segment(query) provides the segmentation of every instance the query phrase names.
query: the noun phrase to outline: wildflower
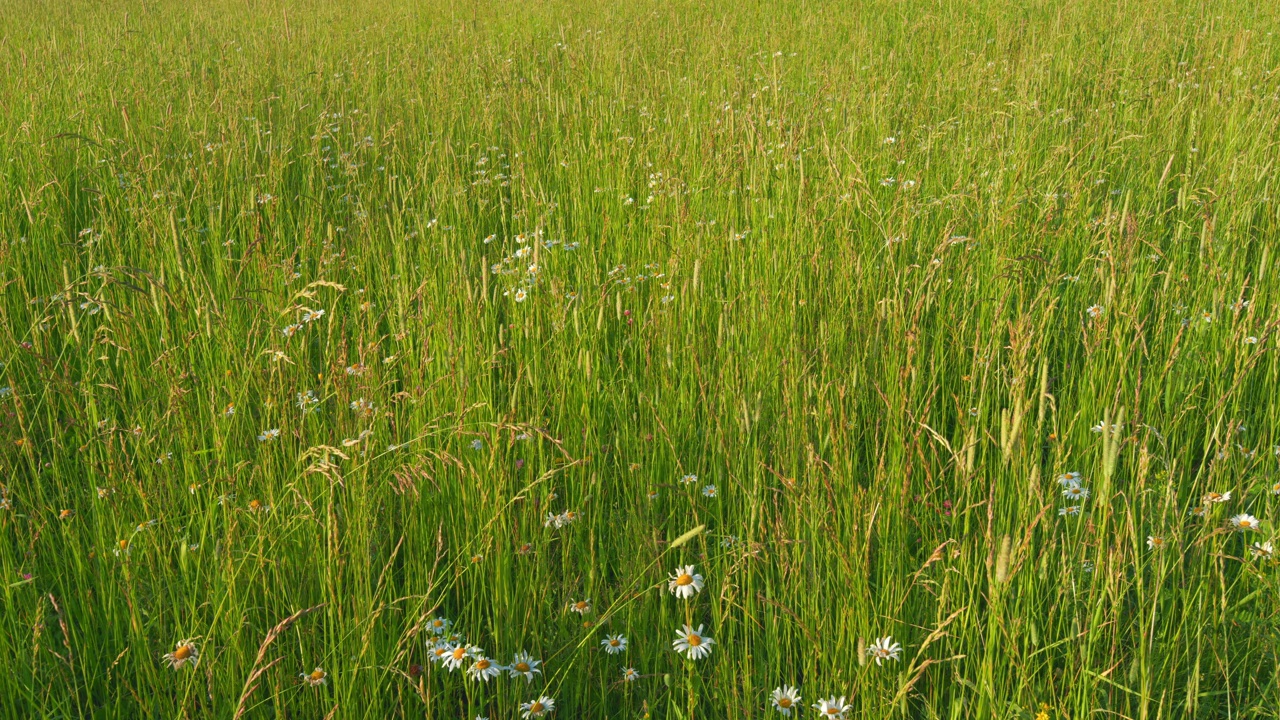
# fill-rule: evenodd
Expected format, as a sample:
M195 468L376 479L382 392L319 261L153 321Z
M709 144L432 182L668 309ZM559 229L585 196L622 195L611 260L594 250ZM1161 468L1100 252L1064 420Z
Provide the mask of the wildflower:
M1103 313L1103 308L1099 305L1095 304L1087 308L1086 311L1090 316L1092 318L1096 318L1100 317Z
M521 704L520 709L523 718L527 719L541 717L549 713L554 711L554 700L547 696L541 696L536 700Z
M634 667L623 667L622 672L624 682L633 682L641 677L639 673Z
M372 416L376 406L371 402L362 397L349 403L349 408L356 413L359 417L366 418Z
M252 513L256 514L270 512L270 505L265 504L257 499L252 499L248 505L248 510Z
M716 485L712 484L708 484L702 488L702 493L705 497L712 498L716 497L718 492Z
M467 671L471 679L486 682L502 673L503 668L482 655L479 655L471 666Z
M1271 558L1274 554L1274 548L1271 541L1266 541L1261 543L1255 542L1250 549L1251 555L1256 558Z
M1089 491L1077 483L1073 483L1065 487L1062 491L1064 497L1078 502L1085 500L1089 497Z
M773 691L771 695L771 703L777 710L781 714L789 717L802 699L797 688L793 686L780 686Z
M362 363L357 363L345 368L345 373L349 376L361 376L369 369Z
M1255 517L1246 513L1242 513L1234 516L1229 519L1228 524L1232 529L1242 532L1259 529L1259 520Z
M696 483L698 479L697 475L693 474L685 474L680 480L681 483L686 485Z
M687 599L700 592L704 584L704 577L696 573L694 565L687 566L678 566L669 579L668 586L671 593L682 599Z
M519 303L524 302L527 297L527 292L522 288L520 288L515 291L514 297L515 301Z
M72 518L75 514L74 510L68 509L62 509L58 514L58 518L61 520L66 520Z
M617 654L623 652L627 649L628 642L626 637L620 634L610 635L601 641L601 645L608 654Z
M444 634L452 624L450 620L442 616L435 616L428 623L428 629L435 635L439 636Z
M302 328L302 324L290 324L282 329L282 335L287 338L293 336Z
M825 718L838 718L843 719L845 713L852 709L851 705L846 704L846 698L843 696L837 698L833 696L829 698L821 700L812 706L816 710Z
M884 660L898 660L902 649L900 644L893 642L891 636L886 636L878 639L869 646L867 650L878 665L881 665Z
M106 488L98 487L96 489L97 495L100 500L106 500L109 496L115 492L115 489L110 487Z
M448 641L440 640L433 645L428 656L429 660L432 664L441 663L451 654L453 647Z
M703 626L699 625L696 631L690 626L685 624L682 631L678 631L677 638L673 643L673 647L676 652L686 655L691 660L698 660L710 654L714 640L703 635Z
M1209 492L1204 495L1203 501L1206 505L1212 503L1224 503L1230 500L1232 496L1232 491L1226 491L1225 493Z
M1207 514L1208 510L1208 504L1202 504L1194 507L1189 511L1189 514L1196 517L1203 517Z
M483 442L479 439L474 439L470 444L471 449L477 451L481 450L483 446Z
M1082 480L1081 473L1072 471L1059 476L1058 481L1061 486L1065 488L1073 484L1079 484Z
M1076 505L1072 506L1068 506L1060 508L1059 513L1060 516L1078 516L1082 514L1082 506Z
M178 643L173 651L162 656L164 660L168 663L170 667L176 670L189 663L193 666L198 665L199 655L199 651L193 640L183 640Z
M479 651L479 649L463 643L459 643L451 646L448 653L443 659L444 665L451 671L461 668L463 662L473 655L473 651Z
M591 611L591 607L589 599L584 599L576 602L571 601L569 607L571 611L579 614L584 615Z
M1165 548L1167 544L1166 539L1162 536L1148 536L1146 544L1150 550L1161 550Z
M1271 490L1272 495L1280 495L1280 481L1272 483Z
M649 490L646 495L647 499L650 501L656 500L659 496L659 492L656 490ZM1276 494L1280 494L1280 490L1276 490ZM1276 485L1280 488L1280 482Z
M222 413L224 417L233 417L236 411L234 404L228 404Z
M325 315L326 311L323 309L319 309L315 310L306 310L303 314L301 319L305 323L310 323L318 320Z
M272 429L265 430L257 436L258 442L265 442L273 440L279 436L280 432L280 428L274 428Z
M1245 338L1244 343L1250 345L1256 345L1258 342L1258 338L1254 336L1250 336Z
M313 687L324 685L327 683L327 673L320 667L316 667L311 673L300 673L299 677L307 684Z
M1202 320L1206 323L1211 323L1213 319L1213 315L1210 311L1206 310L1202 312Z
M506 668L511 678L522 676L531 684L535 674L541 674L541 670L538 667L541 661L534 659L528 652L520 651L515 654L512 664Z

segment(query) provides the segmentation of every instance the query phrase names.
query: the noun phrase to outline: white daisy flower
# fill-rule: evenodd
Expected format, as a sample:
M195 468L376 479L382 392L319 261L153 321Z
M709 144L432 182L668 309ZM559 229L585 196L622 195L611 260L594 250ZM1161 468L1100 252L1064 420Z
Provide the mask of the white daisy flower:
M699 625L696 631L688 625L684 625L682 630L677 633L678 637L672 644L676 652L686 655L690 660L697 660L710 654L714 640L703 635L703 626Z
M468 668L467 672L471 679L486 682L495 677L501 674L504 669L482 654L477 653L477 656L473 664Z
M1089 490L1074 482L1063 488L1062 493L1064 497L1078 502L1086 500L1089 496Z
M898 660L902 649L901 645L894 642L890 636L876 639L866 650L879 666L885 660Z
M623 667L622 672L624 682L633 682L640 678L640 673L633 667Z
M1241 513L1234 516L1229 519L1228 523L1231 528L1241 532L1259 529L1260 522L1256 517L1245 513Z
M816 710L825 718L838 718L843 719L845 713L852 709L851 705L846 704L846 699L844 696L838 697L833 696L822 700L812 706Z
M428 655L429 662L435 664L443 662L451 653L453 649L453 645L445 640L439 640L431 648Z
M452 671L460 669L465 661L473 656L473 650L478 651L479 649L469 645L460 643L451 646L448 653L444 656L443 661L445 667Z
M617 654L623 652L627 649L628 642L626 636L619 634L616 634L608 636L600 642L605 651L610 654Z
M1274 549L1272 541L1267 541L1260 543L1256 542L1251 546L1250 551L1253 557L1258 558L1271 558L1274 554Z
M668 587L671 593L682 599L687 599L700 592L704 585L703 576L696 574L694 565L678 567L669 579Z
M781 714L789 717L798 706L802 699L797 688L793 686L780 686L773 691L771 695L771 702L774 708Z
M1205 504L1214 503L1224 503L1230 500L1232 496L1232 491L1227 491L1223 493L1211 492L1206 493L1203 499Z
M1069 506L1060 508L1059 513L1060 516L1078 516L1082 514L1082 507L1077 505L1073 506Z
M1152 550L1159 550L1164 549L1167 545L1166 539L1162 536L1148 536L1146 544Z
M546 696L541 696L536 700L521 704L520 709L523 718L527 719L541 717L554 711L554 700Z
M327 673L320 667L316 667L312 672L308 673L304 672L299 674L301 680L310 686L315 687L327 684Z
M528 652L520 651L515 654L512 664L506 668L510 677L514 678L522 676L531 684L535 674L541 674L539 667L541 661L534 659Z

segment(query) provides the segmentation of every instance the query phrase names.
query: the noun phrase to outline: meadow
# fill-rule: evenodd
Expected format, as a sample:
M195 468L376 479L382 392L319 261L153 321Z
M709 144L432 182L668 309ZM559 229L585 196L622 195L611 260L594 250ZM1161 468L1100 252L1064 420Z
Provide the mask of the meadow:
M1019 718L1275 718L1280 712L1280 560L1273 547L1280 496L1280 181L1280 6L1263 2L978 0L354 1L33 0L0 6L0 710L4 718Z

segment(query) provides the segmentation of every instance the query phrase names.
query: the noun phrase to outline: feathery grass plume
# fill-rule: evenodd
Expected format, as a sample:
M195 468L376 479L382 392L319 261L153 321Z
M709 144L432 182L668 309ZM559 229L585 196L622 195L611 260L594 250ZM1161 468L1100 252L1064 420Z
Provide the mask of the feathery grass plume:
M1009 534L1005 534L1002 538L996 565L996 571L995 576L997 584L1004 584L1008 579L1009 568L1012 545L1012 540Z
M697 537L705 530L706 526L704 523L684 533L671 543L670 549L675 549L681 547Z
M857 659L859 666L866 666L869 661L867 650L867 644L864 637L858 637L857 642Z

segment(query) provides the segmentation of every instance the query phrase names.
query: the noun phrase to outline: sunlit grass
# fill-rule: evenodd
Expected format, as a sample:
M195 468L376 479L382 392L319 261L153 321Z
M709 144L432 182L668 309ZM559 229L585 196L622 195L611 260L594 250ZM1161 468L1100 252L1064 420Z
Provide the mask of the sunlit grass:
M0 13L0 670L0 711L7 717L659 718L820 716L944 718L1276 717L1280 596L1272 521L1280 498L1276 257L1280 243L1280 21L1268 3L807 3L357 3L119 2L13 6Z

